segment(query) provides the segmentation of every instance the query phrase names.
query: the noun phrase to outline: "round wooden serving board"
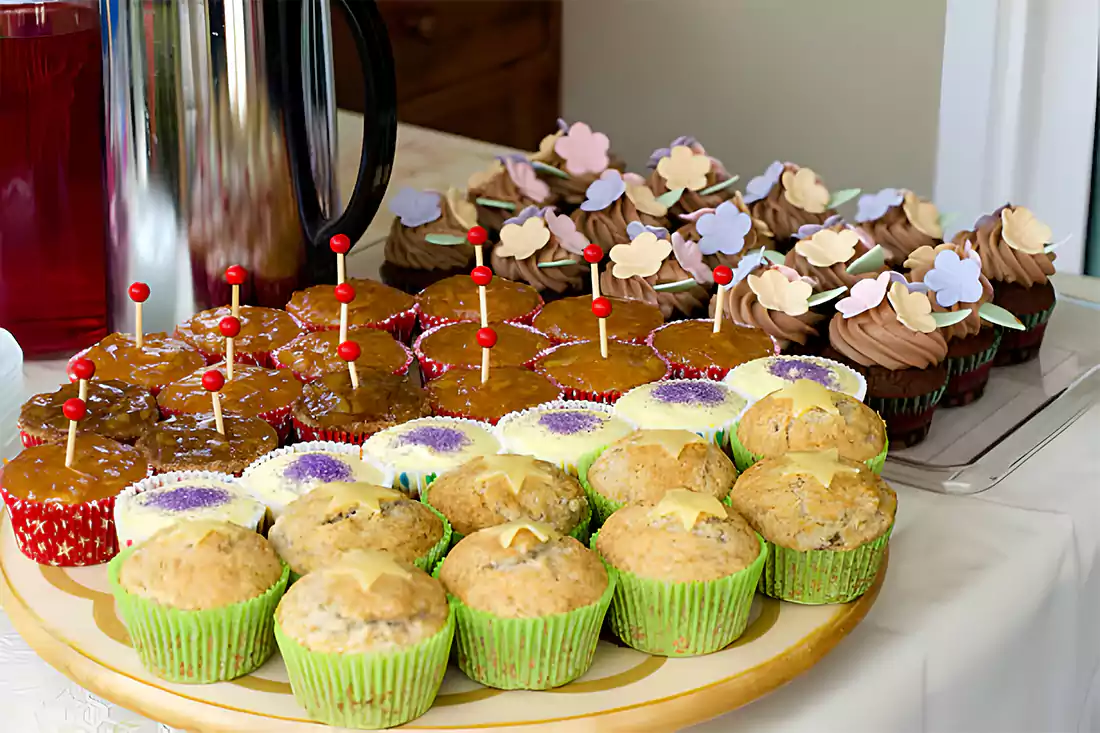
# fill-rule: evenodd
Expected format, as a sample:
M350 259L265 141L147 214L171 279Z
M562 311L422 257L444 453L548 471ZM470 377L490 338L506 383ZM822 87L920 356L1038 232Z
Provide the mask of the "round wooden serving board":
M452 665L432 710L399 730L453 731L491 729L532 733L550 731L674 731L730 711L766 694L812 666L861 621L874 602L886 571L885 564L873 588L863 598L846 605L803 606L757 597L749 627L739 640L719 653L688 659L670 659L649 656L606 640L600 642L593 667L581 680L548 692L503 692L475 685ZM15 627L43 659L85 688L117 704L171 726L195 732L230 731L245 733L319 733L333 729L310 721L294 699L278 653L254 674L231 682L206 685L182 685L165 682L150 675L140 665L109 594L105 566L66 569L35 564L20 553L6 515L0 522L0 597Z

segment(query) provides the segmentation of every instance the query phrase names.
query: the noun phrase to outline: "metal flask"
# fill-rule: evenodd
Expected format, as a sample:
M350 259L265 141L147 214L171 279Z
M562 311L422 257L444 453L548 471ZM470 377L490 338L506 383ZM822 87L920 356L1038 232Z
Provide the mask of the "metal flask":
M144 310L145 331L168 331L198 310L226 304L230 298L223 271L233 263L249 271L242 302L282 308L296 288L335 280L335 265L327 240L338 232L358 241L378 209L389 180L396 140L396 91L392 56L383 21L373 0L331 0L347 20L356 43L364 84L364 129L357 179L347 207L339 215L335 176L335 111L329 0L101 0L105 63L110 308L114 330L133 331L133 308L126 293L130 282L148 282L153 293Z

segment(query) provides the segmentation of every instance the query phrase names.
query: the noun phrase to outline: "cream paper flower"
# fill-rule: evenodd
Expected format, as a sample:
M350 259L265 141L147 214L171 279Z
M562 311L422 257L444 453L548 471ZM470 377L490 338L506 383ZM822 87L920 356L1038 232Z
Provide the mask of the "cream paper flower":
M1006 207L1001 211L1002 229L1002 237L1009 246L1018 251L1033 255L1042 254L1046 245L1050 243L1052 236L1052 230L1044 223L1035 217L1029 209L1022 207Z
M461 226L468 230L478 224L477 217L477 211L475 205L467 200L462 191L456 188L452 187L447 189L445 196L446 201L450 209Z
M671 190L681 188L696 191L706 187L707 183L706 176L711 170L713 164L710 158L704 154L696 154L690 147L681 145L672 148L669 156L664 157L658 162L657 169L658 174L665 180L667 187Z
M936 248L928 245L922 245L911 252L905 261L903 267L908 270L925 269L932 268L936 252Z
M940 215L934 203L919 198L912 191L905 191L903 201L903 209L909 222L920 232L935 239L942 239L943 231L940 222Z
M628 198L635 206L638 211L656 217L665 217L669 208L658 201L652 190L647 186L644 178L634 173L625 173L623 177L625 185L625 192Z
M808 301L813 289L812 285L801 279L792 281L782 272L775 269L769 269L758 275L752 274L748 276L748 285L756 295L759 303L768 309L780 311L795 318L809 311Z
M887 297L895 312L899 322L914 332L925 333L931 333L937 329L937 323L931 314L932 308L930 299L925 292L910 292L904 283L894 282L890 287Z
M667 240L659 239L654 233L646 231L640 234L629 244L619 244L611 248L609 255L613 263L612 275L619 279L628 279L635 276L644 278L656 274L665 260L672 253L672 246Z
M494 177L504 171L504 166L500 161L495 159L483 170L477 171L469 176L467 183L467 188L471 189L475 189L483 187L491 182Z
M789 203L809 213L819 214L826 211L830 198L828 189L818 181L817 173L808 168L800 168L797 172L788 170L783 173L781 179L784 190L784 195Z
M796 252L807 260L814 267L829 267L836 264L847 262L855 253L856 247L860 240L857 233L849 229L845 229L838 232L830 229L822 229L809 238L798 241L795 245Z
M503 257L512 257L518 260L526 259L546 245L550 237L550 232L547 228L545 221L540 217L536 216L528 219L521 224L511 223L504 225L500 231L500 244L495 248L495 253Z
M554 147L557 141L564 133L560 130L543 137L538 147L538 151L530 156L530 160L544 163L550 163L556 155Z

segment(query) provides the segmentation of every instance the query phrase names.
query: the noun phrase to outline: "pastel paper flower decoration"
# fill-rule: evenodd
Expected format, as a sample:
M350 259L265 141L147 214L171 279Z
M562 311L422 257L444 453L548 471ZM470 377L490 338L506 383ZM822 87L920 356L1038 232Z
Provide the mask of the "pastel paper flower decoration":
M700 154L705 154L705 150L694 137L688 136L678 136L666 147L657 149L652 152L647 162L647 168L651 169L655 169L661 159L670 155L672 148L679 146L685 146Z
M903 264L903 267L908 270L927 269L933 266L936 253L936 248L928 245L922 245L911 252Z
M830 228L838 224L842 223L843 219L839 214L834 214L827 218L823 224L805 224L800 226L796 233L796 239L807 239L823 229Z
M639 221L632 221L627 224L626 230L628 237L632 240L641 234L648 231L652 233L660 239L669 239L669 232L666 228L647 225Z
M687 212L679 215L680 219L687 222L696 222L705 215L714 214L716 208L704 207L691 212Z
M1002 236L1007 244L1012 248L1026 254L1037 255L1043 253L1045 246L1052 240L1052 230L1044 223L1035 217L1031 211L1024 207L1011 208L1007 207L1002 210L1000 215L1002 223Z
M999 220L1004 209L1008 208L1011 204L1006 204L998 208L989 214L980 215L976 220L972 228L976 231L985 226L991 226Z
M669 156L661 159L657 166L657 172L664 180L670 190L680 188L695 191L707 187L707 174L711 171L712 165L711 159L705 155L696 154L690 147L680 145L672 148Z
M551 211L547 211L544 216L545 221L550 232L557 238L559 243L564 249L572 254L580 256L588 243L587 238L576 229L575 223L569 216Z
M847 297L840 300L836 303L836 309L847 319L860 314L878 306L883 300L895 273L883 272L874 279L864 279L859 281L852 286Z
M762 175L753 178L747 183L743 197L744 203L753 203L766 197L774 186L779 183L785 167L783 163L775 160Z
M805 314L809 309L808 302L813 290L812 285L800 279L792 282L787 275L777 269L768 269L758 275L752 274L748 276L748 283L751 290L756 294L758 302L767 309L779 311L793 317Z
M610 145L609 138L603 133L594 132L586 123L578 122L569 126L568 131L554 142L554 151L564 160L564 170L573 175L580 175L588 173L598 173L607 169L610 162L608 154Z
M550 211L550 207L542 208L532 205L524 208L514 216L504 221L504 225L511 224L521 224L534 217L541 217Z
M478 189L487 185L498 175L504 170L504 166L499 159L495 159L484 169L477 171L470 175L467 181L467 189Z
M453 187L449 187L445 194L446 203L460 225L467 230L477 225L477 210L475 205L466 199L462 191Z
M905 191L903 201L903 208L909 222L920 232L935 239L942 239L943 231L940 221L940 216L936 207L932 202L922 200L910 191Z
M903 191L893 188L885 188L875 193L862 194L857 201L857 212L855 218L856 222L866 222L878 219L885 215L889 209L902 204L904 196Z
M389 205L390 211L400 218L402 225L411 228L421 226L436 220L442 215L440 203L440 196L437 192L427 191L421 192L409 187L404 187L394 196Z
M620 172L614 169L609 169L604 171L597 180L592 182L586 189L586 200L579 206L582 210L591 212L604 210L621 197L625 192L625 183Z
M713 212L700 217L695 223L700 236L699 249L705 255L714 255L720 253L731 256L739 254L745 245L745 238L752 228L752 217L741 211L732 203L727 201L719 205Z
M678 263L696 282L707 285L714 282L713 273L710 267L706 265L703 259L703 255L696 242L684 238L678 233L673 233L671 239L672 251Z
M495 249L495 253L503 257L512 257L518 260L526 259L546 245L550 237L550 233L543 219L538 217L532 217L520 224L510 223L503 226L500 232L500 242Z
M623 177L626 195L638 211L657 217L663 217L667 215L668 207L659 201L651 189L646 184L645 179L633 173L625 173Z
M933 268L926 273L923 280L935 294L937 304L946 308L961 303L973 303L979 301L984 293L980 280L981 266L980 259L962 258L953 250L944 250L935 255Z
M515 155L503 158L504 166L520 193L525 197L536 202L542 202L551 195L547 183L538 178L532 165L523 156Z
M938 326L932 315L932 309L931 302L926 294L918 292L910 292L902 282L894 282L890 287L887 297L901 323L912 331L922 333L930 333L936 330Z
M749 253L740 259L734 271L733 276L732 284L736 284L742 281L751 273L757 269L767 264L767 260L764 254L764 250L760 249Z
M794 247L797 253L803 257L814 267L828 267L840 263L844 263L854 256L857 245L860 241L858 234L850 229L843 229L838 232L831 229L822 229L808 239L799 240Z
M541 138L537 152L531 156L531 160L545 163L549 163L555 157L555 145L557 141L564 133L560 130Z
M808 168L800 168L797 172L789 170L783 172L781 179L784 189L784 196L789 203L809 213L823 214L828 207L830 196L828 189L818 181L817 173Z
M645 232L634 238L629 244L619 244L611 248L609 256L613 264L612 273L615 278L628 279L632 277L648 277L657 273L665 259L671 254L672 248L668 241L659 239L651 232Z

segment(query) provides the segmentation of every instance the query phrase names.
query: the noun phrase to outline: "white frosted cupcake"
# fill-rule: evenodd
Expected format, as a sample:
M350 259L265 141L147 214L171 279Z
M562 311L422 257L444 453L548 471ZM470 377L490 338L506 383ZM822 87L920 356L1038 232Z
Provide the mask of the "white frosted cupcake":
M143 542L158 531L183 520L212 520L225 521L255 531L259 530L266 514L266 507L245 493L233 477L217 473L184 471L160 474L141 481L122 492L115 503L114 518L120 547L124 548Z
M632 432L634 427L614 415L611 406L587 401L555 401L530 409L508 414L497 424L495 431L504 451L508 453L531 456L555 464L573 475L577 475L577 463L581 457Z
M383 462L362 458L359 446L325 441L312 441L298 444L271 452L257 460L244 471L241 481L245 490L268 507L274 520L280 517L290 503L321 485L333 482L349 483L358 482L389 486L393 481L393 469Z
M694 432L722 446L723 434L741 415L748 406L748 401L734 389L722 383L704 379L683 379L651 383L632 389L621 397L614 407L615 415L639 429L679 429Z
M393 487L415 496L440 473L476 457L497 454L500 450L500 444L487 423L466 419L443 417L430 417L413 420L379 432L369 438L363 445L363 455L393 467L394 473L392 480Z
M737 366L728 373L723 382L753 402L800 379L807 379L818 383L832 391L841 392L862 401L866 394L866 382L863 376L853 369L841 363L821 357L780 355L756 359Z

